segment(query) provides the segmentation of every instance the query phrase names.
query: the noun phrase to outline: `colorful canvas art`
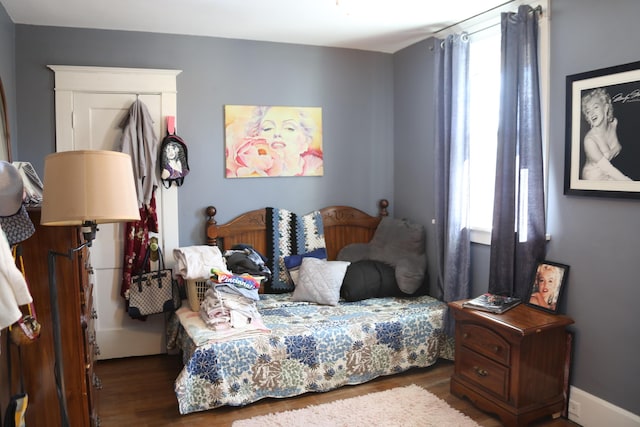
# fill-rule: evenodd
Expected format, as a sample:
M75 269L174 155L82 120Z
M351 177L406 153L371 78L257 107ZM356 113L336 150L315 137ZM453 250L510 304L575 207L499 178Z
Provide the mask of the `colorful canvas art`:
M226 178L259 177L310 176L323 176L322 124L322 110L318 107L253 106L225 105L225 144Z

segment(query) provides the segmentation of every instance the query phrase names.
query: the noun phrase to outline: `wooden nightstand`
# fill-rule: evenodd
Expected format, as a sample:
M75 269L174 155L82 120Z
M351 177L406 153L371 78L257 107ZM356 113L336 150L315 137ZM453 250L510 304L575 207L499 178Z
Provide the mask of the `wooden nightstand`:
M506 426L523 426L538 418L548 415L559 415L565 411L568 385L568 371L571 343L566 327L575 322L567 316L552 314L521 304L502 314L495 314L461 307L463 300L449 303L456 321L455 340L455 367L450 386L452 394L470 399L480 409L497 414Z

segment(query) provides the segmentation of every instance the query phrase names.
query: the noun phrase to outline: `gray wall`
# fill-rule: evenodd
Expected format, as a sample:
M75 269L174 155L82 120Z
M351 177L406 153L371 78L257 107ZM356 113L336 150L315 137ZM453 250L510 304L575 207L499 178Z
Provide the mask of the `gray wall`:
M12 153L15 153L17 149L17 122L16 99L15 68L15 26L1 4L0 6L0 78L2 81L6 97L10 136L12 143Z
M45 66L49 64L182 69L177 78L177 129L188 145L191 172L179 190L180 243L184 246L203 242L204 208L211 203L218 208L217 221L223 222L246 210L274 206L304 213L325 205L350 204L372 214L376 213L378 198L393 198L393 146L392 55L362 51L198 37L16 25L16 59L20 137L19 158L33 163L41 174L45 155L55 150L53 72ZM323 108L323 140L325 175L320 177L224 179L224 145L223 108L226 104L313 106Z
M575 346L572 375L572 385L636 414L640 414L640 366L637 362L640 340L637 303L640 299L640 200L563 196L565 132L565 84L567 75L640 60L638 45L640 34L637 20L640 15L640 2L633 0L619 0L604 2L597 0L553 0L551 4L551 49L550 166L548 200L548 231L553 236L548 245L547 259L571 265L570 276L561 310L575 319ZM433 96L433 56L428 48L430 41L423 41L394 55L395 134L396 156L394 195L397 216L410 216L421 219L429 228L433 212L433 162L430 154L434 150L432 110ZM475 244L472 249L472 273L474 296L488 288L489 247ZM414 156L406 153L421 153Z
M431 40L417 43L394 54L394 136L395 152L394 183L394 200L396 216L409 219L425 226L427 231L427 242L429 257L428 264L429 282L432 295L436 295L436 285L435 228L430 222L435 217L434 194L434 113L435 89L433 83L435 78Z

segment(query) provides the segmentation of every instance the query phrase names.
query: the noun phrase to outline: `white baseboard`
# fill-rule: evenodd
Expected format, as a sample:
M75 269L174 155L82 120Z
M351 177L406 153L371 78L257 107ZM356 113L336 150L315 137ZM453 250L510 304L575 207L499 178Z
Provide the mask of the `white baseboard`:
M634 414L575 387L571 386L570 389L569 412L569 420L570 420L584 427L598 427L605 426L628 427L640 427L640 416Z

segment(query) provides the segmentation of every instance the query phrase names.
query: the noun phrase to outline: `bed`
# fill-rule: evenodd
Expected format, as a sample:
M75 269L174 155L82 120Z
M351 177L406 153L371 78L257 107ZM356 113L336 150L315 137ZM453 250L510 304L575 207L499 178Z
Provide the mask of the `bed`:
M446 304L427 295L404 297L373 298L352 302L341 301L335 306L292 300L292 292L262 293L257 305L264 326L228 340L207 328L198 313L185 303L176 313L169 329L169 344L181 350L184 366L175 382L175 390L181 414L207 410L226 405L243 406L264 398L285 398L309 392L324 392L346 385L361 384L380 376L396 374L415 367L428 367L442 357L451 359L453 346L442 330L447 309ZM387 215L388 201L379 202L379 212L376 217L349 206L331 206L319 210L326 244L327 259L334 261L342 248L350 244L370 242L382 217ZM268 253L269 215L268 208L247 212L220 226L215 220L216 208L207 207L206 245L216 245L223 249L238 244L248 244L261 253Z

